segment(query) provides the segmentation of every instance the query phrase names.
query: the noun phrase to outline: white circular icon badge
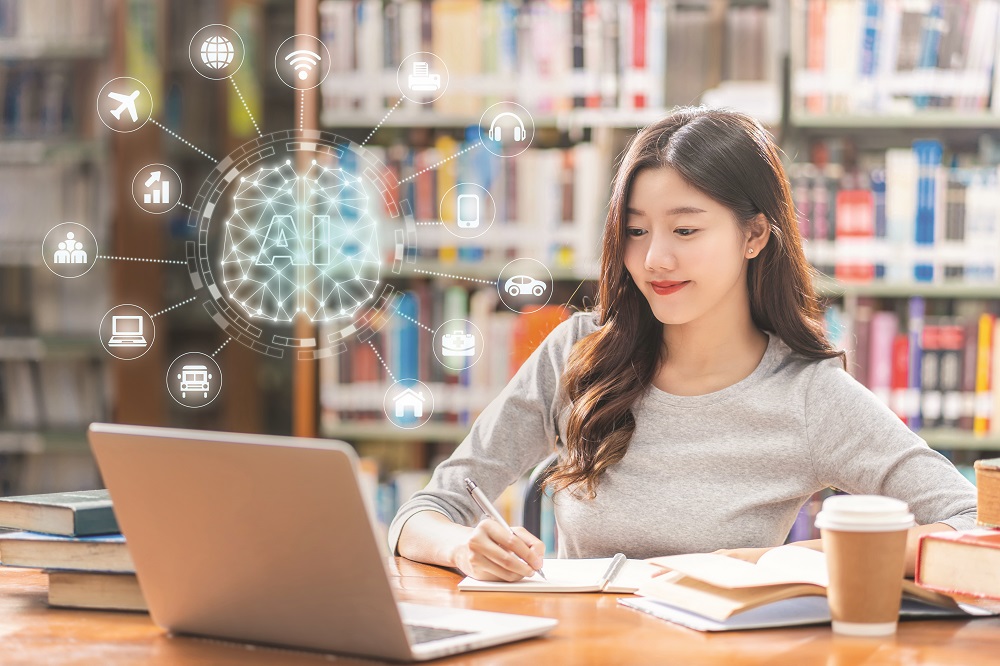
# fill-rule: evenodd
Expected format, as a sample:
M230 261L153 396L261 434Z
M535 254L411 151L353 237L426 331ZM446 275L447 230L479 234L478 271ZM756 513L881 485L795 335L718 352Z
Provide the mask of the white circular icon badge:
M384 396L383 403L384 412L391 423L396 426L403 429L413 429L423 425L429 421L433 413L434 407L434 400L433 395L428 387L418 380L405 379L394 382L389 388Z
M169 366L166 377L168 391L173 399L182 406L192 408L199 408L209 405L220 394L222 386L222 373L221 368L212 356L199 352L188 352L176 358Z
M147 87L140 81L131 77L118 77L105 84L99 93L96 102L97 113L103 124L113 131L126 133L138 130L149 121L153 108L151 95Z
M245 49L242 37L232 28L223 24L211 24L200 29L193 35L189 45L189 60L194 70L206 78L216 80L224 79L233 75L242 65L245 55Z
M66 278L77 278L88 272L98 257L98 246L96 238L90 230L82 225L72 222L66 222L54 226L42 240L42 254L45 265L56 275Z
M138 306L130 304L123 304L114 307L105 314L100 324L99 333L102 345L109 354L121 360L134 360L144 355L152 345L155 338L155 328L152 318L146 310Z
M167 165L158 163L154 163L146 166L137 172L133 179L132 186L132 195L136 205L145 211L154 214L160 214L165 213L174 208L180 200L182 188L180 177L174 169Z

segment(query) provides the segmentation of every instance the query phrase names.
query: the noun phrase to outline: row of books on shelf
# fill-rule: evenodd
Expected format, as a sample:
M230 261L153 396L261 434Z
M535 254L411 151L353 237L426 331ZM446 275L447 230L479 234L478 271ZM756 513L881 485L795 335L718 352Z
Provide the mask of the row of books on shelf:
M56 43L60 40L69 40L73 42L101 39L106 33L108 22L108 4L102 0L34 0L0 0L0 38L28 41L44 40Z
M58 430L70 428L82 428L81 424L102 420L109 412L109 382L107 376L108 368L96 359L62 358L58 356L31 360L13 360L4 357L4 349L11 346L12 339L0 337L0 422L2 429L15 431Z
M775 14L765 6L707 0L688 2L669 0L539 0L534 2L454 0L431 2L413 0L344 2L327 0L320 3L320 36L330 51L335 69L322 86L323 112L384 111L398 95L396 72L405 57L418 52L432 52L444 62L450 81L446 94L432 104L436 113L477 115L495 99L516 100L532 112L556 113L574 108L664 108L696 102L704 91L715 87L723 80L774 80L778 54L773 51Z
M321 418L324 425L330 427L342 421L385 419L382 404L391 379L418 379L428 386L434 397L434 422L469 423L501 389L550 331L569 315L569 310L559 305L545 305L535 311L519 314L500 307L498 290L491 285L472 290L456 285L445 286L420 282L401 294L372 326L379 329L365 341L355 338L345 341L345 350L319 360ZM468 367L446 365L436 359L445 357L434 351L435 331L452 320L468 320L478 329L479 336L470 328L479 357Z
M468 263L505 260L526 255L559 267L595 265L600 249L600 238L610 187L611 156L593 143L580 143L568 148L529 149L514 159L498 159L483 148L468 150L479 141L479 127L470 127L465 141L460 142L447 135L439 135L431 147L415 148L402 144L365 147L389 169L388 197L392 202L407 201L417 222L416 255L420 259L448 263ZM471 197L475 204L458 223L459 196ZM348 153L343 162L345 169L355 168Z
M52 61L44 64L33 62L8 62L0 64L0 139L57 138L74 135L81 130L80 100L84 98L81 77L75 75L77 70L72 62Z
M810 261L820 270L846 282L875 280L939 282L949 280L984 283L996 281L1000 271L1000 216L1000 176L997 166L945 166L942 142L935 140L916 140L910 148L890 148L876 166L845 168L842 164L814 158L812 162L791 164L788 173L800 229Z
M18 262L41 263L41 243L46 233L58 223L70 221L84 225L92 232L100 245L107 237L108 225L106 211L101 195L106 185L104 169L88 161L52 159L41 163L23 164L0 164L0 258L5 263Z
M107 265L97 265L81 278L71 280L59 277L41 265L23 265L18 262L10 262L17 265L1 265L7 261L0 260L0 336L30 337L35 336L95 336L102 316L109 308L110 293L94 286L107 284ZM41 241L33 246L29 257L24 257L25 261L41 264ZM3 246L0 242L0 257L3 257ZM0 217L0 227L6 222Z
M1000 110L997 60L1000 54L997 37L1000 26L1000 3L995 0L928 0L924 3L901 0L795 0L792 14L793 112L807 114L913 113L929 109L948 109L968 111Z
M847 350L850 370L856 379L867 387L913 429L930 428L954 428L982 436L1000 434L1000 394L994 378L1000 377L1000 326L995 325L996 315L987 311L983 304L972 301L960 302L957 315L927 316L925 299L917 297L910 298L905 313L878 309L875 299L861 297L852 316L838 305L827 309L828 329L835 345Z

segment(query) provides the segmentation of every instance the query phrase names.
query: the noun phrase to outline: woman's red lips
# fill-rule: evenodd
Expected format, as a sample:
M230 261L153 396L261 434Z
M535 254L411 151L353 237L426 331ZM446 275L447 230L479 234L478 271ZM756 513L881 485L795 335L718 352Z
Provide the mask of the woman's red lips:
M660 295L665 295L673 293L677 291L690 282L688 281L656 281L652 282L649 282L655 292Z

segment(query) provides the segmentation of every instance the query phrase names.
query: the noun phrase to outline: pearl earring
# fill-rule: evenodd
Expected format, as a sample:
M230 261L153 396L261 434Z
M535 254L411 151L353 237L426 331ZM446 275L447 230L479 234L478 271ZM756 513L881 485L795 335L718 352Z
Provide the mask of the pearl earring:
M752 254L754 251L753 247L752 249L751 247L748 251L748 253Z

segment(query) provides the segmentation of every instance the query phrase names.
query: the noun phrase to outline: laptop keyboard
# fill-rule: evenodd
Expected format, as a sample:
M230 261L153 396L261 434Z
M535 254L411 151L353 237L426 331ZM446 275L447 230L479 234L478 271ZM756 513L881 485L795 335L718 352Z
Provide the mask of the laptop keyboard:
M406 624L410 634L412 644L420 644L432 641L475 633L470 631L454 630L411 624Z

